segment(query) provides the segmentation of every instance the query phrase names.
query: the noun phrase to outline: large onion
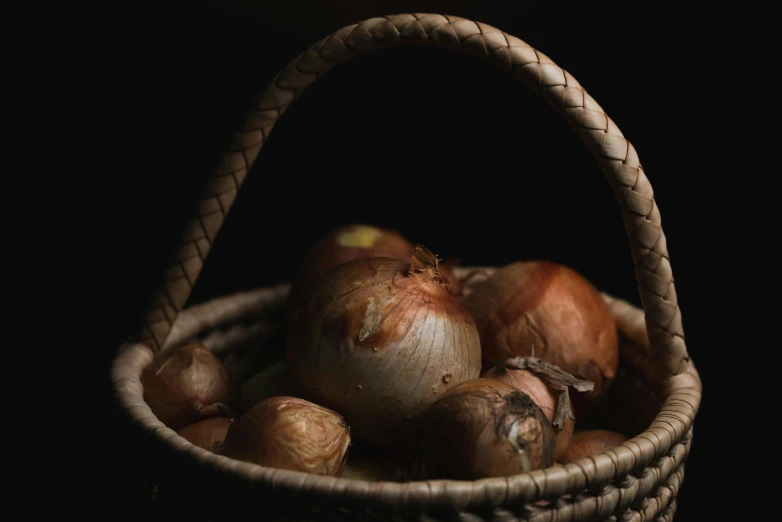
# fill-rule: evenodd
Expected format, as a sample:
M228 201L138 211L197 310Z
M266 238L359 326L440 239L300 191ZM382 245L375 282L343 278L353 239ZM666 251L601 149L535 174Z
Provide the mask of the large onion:
M510 385L493 379L478 378L461 383L450 390L429 407L424 418L423 431L423 463L425 476L431 479L444 478L458 480L473 480L490 477L514 475L553 465L555 453L555 436L552 425L542 410L529 396Z
M350 440L349 428L339 414L321 406L298 398L281 396L266 399L243 414L230 426L224 440L222 454L227 457L268 467L306 472L319 475L338 476L342 473L347 457Z
M286 357L294 384L306 398L340 412L350 425L356 439L379 445L398 444L411 440L419 426L420 416L435 399L455 384L480 375L480 343L473 319L454 296L445 288L436 256L420 245L409 263L387 258L373 258L356 260L336 266L318 280L308 303L293 310L286 346Z
M484 368L488 369L513 357L535 355L561 368L574 376L594 383L594 390L572 397L576 413L587 411L605 392L614 379L618 368L619 357L616 326L611 311L596 288L579 273L561 264L543 261L514 262L500 268L485 280L472 285L463 302L474 318L480 333Z
M226 434L233 420L225 417L213 417L197 422L179 430L178 434L193 444L211 452L220 454Z
M571 439L570 443L564 453L557 459L560 464L568 464L585 457L597 455L603 452L618 446L627 441L628 437L621 433L609 430L596 429L585 431L575 433Z
M226 368L209 350L200 343L190 343L159 355L142 373L141 379L144 389L144 399L158 419L172 429L178 430L205 418L217 416L232 417L236 394Z

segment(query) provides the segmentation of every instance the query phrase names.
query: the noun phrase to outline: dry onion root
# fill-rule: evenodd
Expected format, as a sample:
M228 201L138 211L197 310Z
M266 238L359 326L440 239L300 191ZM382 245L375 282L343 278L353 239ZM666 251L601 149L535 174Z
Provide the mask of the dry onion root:
M420 245L407 263L388 258L361 259L341 264L323 275L317 282L307 304L292 310L286 349L287 362L294 384L303 397L340 412L347 419L355 439L382 446L409 444L416 439L421 415L436 398L457 383L480 376L480 343L474 320L455 297L446 289L436 256Z
M144 389L144 399L158 419L171 429L178 430L205 418L214 417L233 417L235 393L227 371L223 364L201 343L190 343L159 355L142 373L141 379Z
M233 421L229 418L223 417L215 417L203 420L185 427L179 430L178 434L193 444L216 454L220 454L227 431Z
M264 466L330 476L340 476L346 461L351 438L348 426L338 413L303 399L282 396L268 398L255 406L235 420L228 430L223 444L222 455L231 458Z
M508 384L491 379L478 378L458 384L430 406L424 419L422 453L424 473L428 479L444 478L458 480L474 480L482 478L513 475L551 466L554 462L555 446L555 436L553 426L544 413L529 396Z
M613 315L597 289L579 273L561 264L544 261L514 262L498 269L489 277L470 286L470 292L463 301L475 320L480 333L484 368L490 368L516 356L530 356L534 347L539 357L559 367L574 376L594 383L594 390L573 397L575 412L581 416L590 410L615 379L619 361L617 330Z
M555 458L560 457L567 447L574 432L576 419L572 409L568 387L572 387L581 393L593 389L594 384L588 381L580 380L549 363L535 357L517 357L490 369L483 377L497 380L508 384L529 395L532 399L543 411L554 427L556 435L556 447Z
M581 458L597 455L612 448L616 447L628 440L628 437L621 433L609 430L589 430L575 433L571 439L570 443L563 454L557 459L558 463L563 464L571 463Z

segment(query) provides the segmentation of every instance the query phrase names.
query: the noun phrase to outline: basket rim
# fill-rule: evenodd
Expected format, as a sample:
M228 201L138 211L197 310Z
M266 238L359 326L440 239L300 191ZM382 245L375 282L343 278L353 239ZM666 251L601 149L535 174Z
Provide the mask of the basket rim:
M672 457L683 463L689 451L694 415L699 407L701 383L693 362L689 360L687 372L668 378L663 390L663 404L649 427L614 449L564 465L556 464L550 467L510 476L484 478L471 481L443 479L418 480L403 482L368 481L359 479L314 475L305 472L271 468L215 454L192 444L158 420L143 398L143 387L140 381L141 372L155 357L154 351L144 344L127 342L121 345L112 363L112 386L121 410L134 426L186 465L191 464L201 473L214 472L232 483L254 488L272 486L276 492L283 490L339 498L341 503L350 499L365 505L387 504L389 499L401 500L408 510L443 503L465 507L469 504L488 502L495 506L532 502L607 484L631 476L642 480L650 475L647 465L655 466L679 446L685 449ZM287 297L288 283L274 287L262 288L219 297L183 310L176 321L186 326L173 329L167 348L190 337L200 324L202 332L211 328L193 320L203 308L238 300L266 299L264 306L277 307ZM621 323L626 330L635 326L636 332L629 332L633 340L646 340L646 332L637 332L639 324L644 329L643 311L629 302L600 292L611 308L634 317Z

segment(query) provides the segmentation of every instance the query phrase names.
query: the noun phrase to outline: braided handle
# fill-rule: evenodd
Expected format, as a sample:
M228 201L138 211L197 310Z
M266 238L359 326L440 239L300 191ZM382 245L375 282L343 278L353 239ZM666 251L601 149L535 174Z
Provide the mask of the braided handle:
M650 346L662 378L680 374L686 369L688 359L667 248L651 186L641 166L637 153L614 123L573 77L540 52L518 39L490 26L457 17L434 14L403 14L369 19L343 28L309 47L277 75L257 99L243 126L234 136L231 146L223 155L216 171L210 178L195 216L186 223L181 245L146 313L139 339L157 351L164 343L173 323L188 297L219 230L245 177L277 120L291 103L311 84L334 66L362 52L405 43L433 44L464 51L488 60L516 76L535 91L570 124L596 158L615 193L621 209L632 252Z

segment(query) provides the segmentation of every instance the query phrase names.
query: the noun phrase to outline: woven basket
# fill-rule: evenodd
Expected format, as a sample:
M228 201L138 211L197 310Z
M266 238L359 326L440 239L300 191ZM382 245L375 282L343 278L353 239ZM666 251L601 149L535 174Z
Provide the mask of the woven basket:
M455 17L432 14L406 14L370 19L341 29L308 48L277 75L259 97L209 182L195 216L187 222L181 244L147 313L138 340L121 346L112 368L113 384L125 424L122 431L135 464L171 514L224 521L249 514L265 520L532 520L539 521L634 520L672 520L691 442L693 420L700 404L701 380L687 353L666 244L652 189L632 145L572 76L524 42L490 26ZM467 52L488 59L518 77L563 116L596 157L620 205L633 256L643 310L604 294L615 316L620 334L622 367L615 387L615 420L640 433L616 449L577 462L514 476L467 481L372 482L267 468L216 455L191 445L157 419L144 401L140 374L157 353L198 337L224 360L235 378L242 379L280 357L287 285L228 296L182 310L236 194L276 121L304 89L337 64L364 51L406 43L433 44ZM635 399L642 396L645 407L655 405L646 418Z

